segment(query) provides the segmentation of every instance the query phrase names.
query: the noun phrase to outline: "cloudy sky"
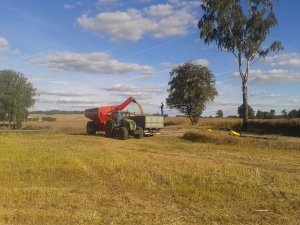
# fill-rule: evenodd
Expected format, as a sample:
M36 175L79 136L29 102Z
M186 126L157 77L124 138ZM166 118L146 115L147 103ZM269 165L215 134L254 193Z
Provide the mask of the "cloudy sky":
M222 109L225 115L236 114L237 108L242 103L240 78L237 72L237 65L233 55L217 51L214 45L208 46L200 41L197 23L201 17L200 0L130 0L126 1L115 0L0 0L0 69L12 69L23 73L38 90L38 94L34 110L60 109L65 110L81 110L102 105L119 104L131 95L142 102L146 112L151 113L159 112L160 103L166 99L170 70L175 66L190 60L209 67L216 77L216 84L219 95L213 103L208 104L203 116L215 115L217 109ZM300 108L300 13L300 1L296 0L278 1L276 8L279 25L273 29L265 45L269 44L274 40L281 40L284 46L284 51L253 63L249 80L249 104L256 110L266 110L275 109L278 115L284 109L288 110ZM171 115L180 114L176 111L166 110ZM138 110L133 105L131 110Z

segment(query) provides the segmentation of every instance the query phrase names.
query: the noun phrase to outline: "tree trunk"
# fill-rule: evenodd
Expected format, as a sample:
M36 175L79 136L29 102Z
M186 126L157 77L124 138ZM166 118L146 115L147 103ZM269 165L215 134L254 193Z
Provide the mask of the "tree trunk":
M242 85L243 101L244 110L243 121L243 130L246 131L248 130L248 97L247 82L246 80L242 80Z
M188 116L190 120L192 125L194 125L194 120L190 114L188 114Z
M242 129L245 131L249 130L248 129L248 94L247 85L248 77L250 69L250 60L247 60L246 70L244 74L243 72L242 65L242 57L240 51L238 55L239 70L240 76L242 80L242 86L243 104L244 111L243 118L243 124Z

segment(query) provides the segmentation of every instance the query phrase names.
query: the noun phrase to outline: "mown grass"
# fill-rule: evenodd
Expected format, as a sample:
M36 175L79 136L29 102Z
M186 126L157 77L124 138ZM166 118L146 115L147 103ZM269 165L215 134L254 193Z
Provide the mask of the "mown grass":
M84 136L80 132L70 134L59 132L0 133L0 224L297 224L300 219L300 154L297 144L291 145L288 149L265 144L263 140L249 139L246 144L222 142L217 144L209 142L191 142L179 137L159 136L137 140L133 138L123 141L96 136Z

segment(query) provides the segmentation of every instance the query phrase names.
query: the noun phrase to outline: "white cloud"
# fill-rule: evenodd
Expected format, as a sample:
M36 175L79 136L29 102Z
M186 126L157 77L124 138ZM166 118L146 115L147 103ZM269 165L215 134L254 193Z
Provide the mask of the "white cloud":
M38 96L37 98L36 96L36 101L40 103L44 103L53 104L53 103L58 104L98 104L99 106L99 100L91 100L90 98L78 97L63 97L45 96Z
M290 100L285 100L285 102L292 104L296 104L294 103L299 104L300 104L300 100L298 99L288 99Z
M75 8L75 5L69 4L64 4L64 9L71 9Z
M151 0L135 0L136 3L147 3L151 2Z
M59 98L57 101L57 103L64 104L78 104L82 103L91 104L99 104L99 101L95 100L92 100L88 98L78 98L66 97L62 97L64 98Z
M144 74L153 74L155 70L151 67L146 65L142 65L131 63L123 63L111 58L107 53L100 52L81 54L82 53L64 52L56 52L31 58L31 62L35 64L44 66L55 69L70 71L91 73L105 75L121 75L130 73L134 72L138 72Z
M255 92L251 92L250 95L252 97L260 98L262 99L277 98L281 97L281 95L277 93L267 93L259 91L253 91Z
M118 84L117 84L110 87L101 88L104 90L108 92L112 95L115 96L119 96L126 97L133 96L141 100L150 99L151 99L153 95L161 95L165 93L166 93L166 88L158 87L157 86L138 88L132 85Z
M97 4L101 6L102 5L110 5L115 4L119 1L117 0L98 0Z
M202 3L202 1L196 0L190 0L186 1L182 0L169 0L170 5L171 4L175 7L187 10L199 10Z
M6 52L12 55L16 55L20 54L20 50L18 49L11 49L10 45L7 39L3 37L0 37L0 52Z
M148 15L152 17L162 17L171 15L173 12L172 6L169 4L160 4L156 5L153 5L148 8L145 10L147 14Z
M79 92L74 92L62 90L39 90L38 93L38 95L42 95L55 96L70 97L77 96L97 96L98 94L85 93L81 92L77 93Z
M199 65L208 67L209 65L209 64L208 60L204 59L196 59L198 60L193 60L193 62L197 65Z
M127 41L136 41L149 34L155 38L163 38L186 35L188 31L188 27L196 24L193 14L187 9L182 9L172 10L172 6L168 4L163 5L159 4L157 5L153 5L147 8L139 10L133 9L129 9L126 11L104 12L98 14L94 17L90 17L85 14L78 18L78 22L85 30L90 31L96 34L106 34L110 35L110 40L120 42Z
M197 60L192 60L191 62L197 65L205 66L208 67L209 65L209 61L206 59L195 59ZM163 68L168 69L172 69L180 65L183 65L183 63L181 64L176 64L169 62L164 62L160 64Z
M300 54L296 53L288 53L290 54L286 54L276 55L271 57L267 57L263 60L268 63L269 63L273 66L287 66L300 67Z
M132 91L136 89L135 87L131 85L120 84L116 84L110 87L107 87L103 88L104 90L109 91L119 92L128 91Z
M259 84L281 84L296 83L300 83L300 73L292 71L279 69L275 69L266 71L260 70L251 70L249 76L249 81L250 83ZM233 76L235 77L239 77L239 73L235 72Z
M11 50L10 49L10 46L8 40L6 38L2 37L0 37L0 52L7 51Z
M220 91L218 91L218 95L219 97L222 96L228 96L228 93Z
M13 49L15 50L11 50L10 53L13 55L18 55L22 52L18 49Z
M177 65L178 64L174 64L169 62L164 62L160 64L163 68L168 69L172 69L176 67Z

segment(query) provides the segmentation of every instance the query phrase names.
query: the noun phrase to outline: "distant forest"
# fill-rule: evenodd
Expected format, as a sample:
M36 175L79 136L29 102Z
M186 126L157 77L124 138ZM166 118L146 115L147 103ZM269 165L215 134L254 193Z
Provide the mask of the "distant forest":
M84 114L84 111L80 111L76 110L72 111L56 110L52 110L44 111L39 110L37 111L31 111L30 114L44 114L48 115L63 114Z

